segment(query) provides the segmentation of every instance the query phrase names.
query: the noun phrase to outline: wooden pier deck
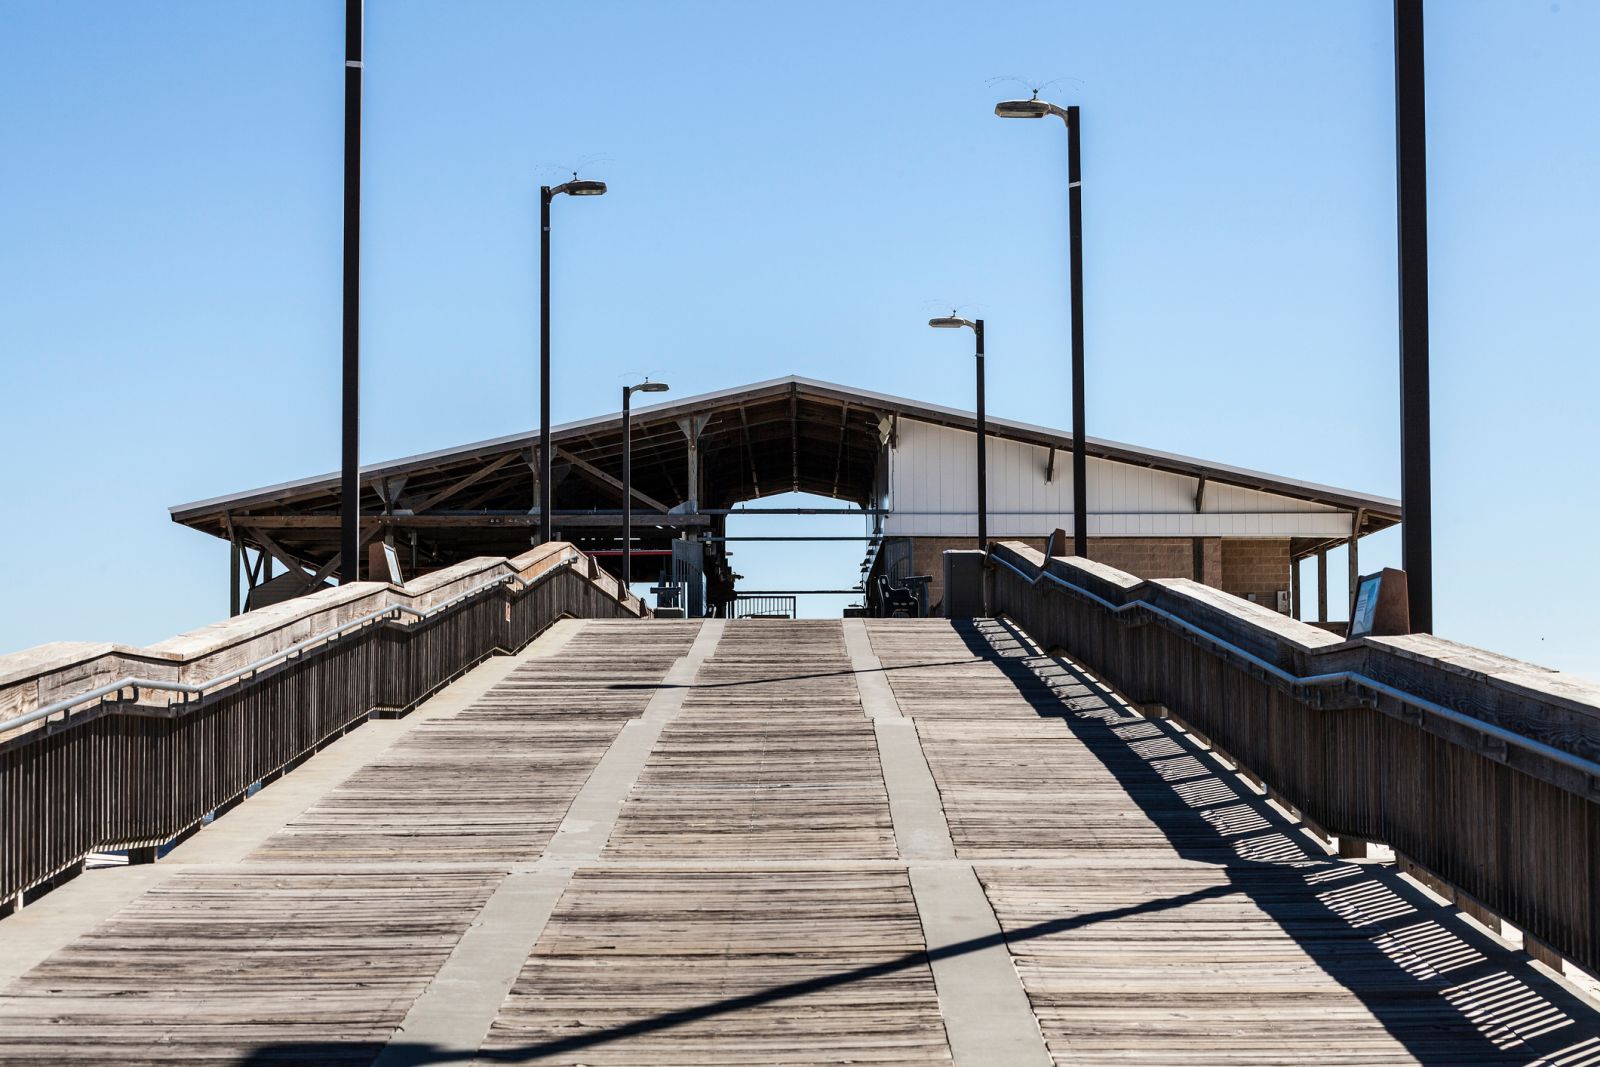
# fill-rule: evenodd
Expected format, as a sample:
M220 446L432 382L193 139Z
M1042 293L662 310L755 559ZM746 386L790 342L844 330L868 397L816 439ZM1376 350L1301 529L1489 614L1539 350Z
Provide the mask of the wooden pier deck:
M1018 1064L1600 1064L1600 1016L1581 992L1378 862L1341 860L1174 724L1141 717L1071 663L1045 656L1005 622L756 620L733 622L563 621L523 653L481 666L405 720L369 723L150 865L89 872L0 923L0 1064L111 1063Z

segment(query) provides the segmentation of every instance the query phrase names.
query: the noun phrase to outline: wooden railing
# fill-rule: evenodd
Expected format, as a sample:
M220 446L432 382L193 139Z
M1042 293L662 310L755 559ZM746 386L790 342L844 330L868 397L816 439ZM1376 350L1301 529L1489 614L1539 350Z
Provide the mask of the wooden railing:
M1530 952L1550 962L1570 961L1594 974L1600 963L1600 686L1428 635L1345 639L1186 579L1146 581L1080 558L1048 558L1018 542L991 548L992 609L1016 622L1043 647L1062 650L1145 709L1172 715L1327 836L1389 844L1404 867L1481 919L1504 919L1522 930Z
M572 546L553 543L515 559L475 560L400 587L370 582L333 589L242 616L148 650L58 644L0 659L0 907L12 911L24 892L75 872L91 850L126 848L140 859L241 800L254 783L270 780L374 714L403 714L490 655L516 651L561 617L640 617L646 609ZM85 698L106 688L109 696Z

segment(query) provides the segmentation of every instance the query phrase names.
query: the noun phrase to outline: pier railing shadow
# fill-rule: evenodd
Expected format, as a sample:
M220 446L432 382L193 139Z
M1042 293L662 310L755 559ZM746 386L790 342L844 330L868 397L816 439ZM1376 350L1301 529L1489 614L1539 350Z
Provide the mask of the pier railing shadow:
M1142 716L1100 680L1064 656L1045 656L1018 625L1004 619L954 624L973 655L986 657L1012 681L1041 717L1056 719L1126 788L1129 797L1181 858L1227 865L1229 885L1275 922L1329 975L1356 997L1417 1062L1445 1067L1464 1063L1600 1065L1600 1012L1431 899L1386 864L1347 862L1329 854L1242 778L1215 761L1197 740L1168 721ZM1437 998L1439 1011L1419 1015L1419 998ZM1330 923L1348 928L1351 937L1328 938Z

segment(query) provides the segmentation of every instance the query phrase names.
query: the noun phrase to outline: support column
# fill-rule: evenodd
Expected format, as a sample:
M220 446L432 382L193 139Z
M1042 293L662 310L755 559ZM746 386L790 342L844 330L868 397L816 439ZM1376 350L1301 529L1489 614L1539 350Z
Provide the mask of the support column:
M1358 510L1353 517L1352 534L1348 544L1348 587L1347 600L1351 607L1349 617L1353 617L1354 598L1359 585L1360 570L1358 542L1364 512Z
M1316 552L1318 594L1317 619L1320 623L1328 621L1328 581L1327 548L1322 548Z
M688 512L694 513L699 511L700 501L700 459L698 445L700 435L709 420L708 415L694 415L677 419L677 424L686 437L687 449L687 473L688 479L687 496Z
M242 546L236 537L230 540L230 617L238 616L241 612L241 598L240 589Z

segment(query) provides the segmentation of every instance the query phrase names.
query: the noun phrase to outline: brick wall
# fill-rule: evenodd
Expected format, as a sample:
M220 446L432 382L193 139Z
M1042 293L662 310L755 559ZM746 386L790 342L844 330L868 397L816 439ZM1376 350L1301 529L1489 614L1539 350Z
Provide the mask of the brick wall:
M1289 543L1287 539L1227 539L1222 541L1221 552L1222 589L1248 599L1254 593L1257 602L1273 610L1277 608L1277 593L1290 589L1290 568Z
M1289 543L1287 539L1243 539L1201 538L1198 579L1208 585L1242 596L1255 593L1260 604L1276 609L1276 591L1289 589ZM1159 538L1089 538L1090 558L1143 578L1196 578L1196 539L1183 537ZM932 576L931 599L935 605L943 600L943 550L974 548L974 539L969 537L913 537L911 574ZM1015 538L1043 552L1045 538Z

